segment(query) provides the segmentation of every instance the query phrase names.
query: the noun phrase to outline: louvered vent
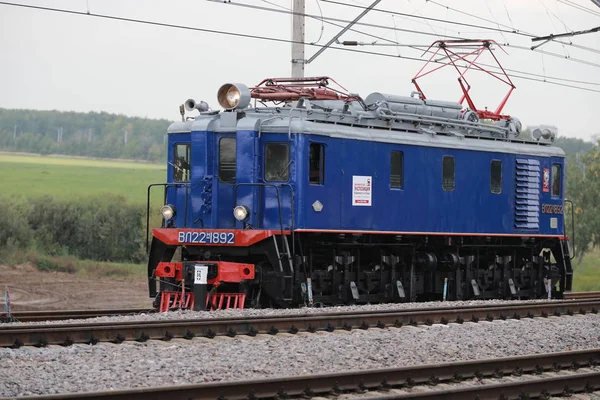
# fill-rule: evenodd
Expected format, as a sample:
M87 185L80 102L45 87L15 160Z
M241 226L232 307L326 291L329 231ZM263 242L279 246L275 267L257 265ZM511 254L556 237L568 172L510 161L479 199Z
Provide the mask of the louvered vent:
M520 229L539 229L540 197L540 161L533 159L516 159L516 166L515 206L515 228Z

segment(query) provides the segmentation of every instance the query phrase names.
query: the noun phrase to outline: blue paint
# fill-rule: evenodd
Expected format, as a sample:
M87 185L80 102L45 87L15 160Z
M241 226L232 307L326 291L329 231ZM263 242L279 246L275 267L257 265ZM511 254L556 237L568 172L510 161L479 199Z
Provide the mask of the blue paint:
M564 158L536 156L537 145L522 145L521 149L530 147L531 154L514 154L375 142L315 135L279 133L263 133L259 135L257 131L217 132L207 130L181 134L172 134L169 138L169 157L173 157L172 146L179 141L188 140L192 145L192 175L188 197L184 188L168 189L167 202L177 205L176 227L215 228L244 228L240 222L234 221L232 213L234 205L247 205L251 211L247 224L257 229L279 229L282 222L284 228L334 230L359 230L374 231L500 234L563 234L563 214L541 214L541 204L563 205ZM551 196L551 192L542 192L541 174L526 186L529 195L538 196L538 201L518 199L517 170L520 160L528 160L527 165L542 170L557 162L562 170L560 196ZM289 182L266 182L264 178L264 147L269 142L288 143L290 147ZM218 138L237 137L237 195L234 184L220 182L218 178ZM308 146L314 142L324 144L324 185L309 184ZM372 177L372 206L363 207L352 206L352 178L356 175ZM403 151L404 185L402 189L390 188L390 151ZM442 160L443 156L453 156L455 160L455 190L445 192L442 187ZM490 186L490 167L492 160L502 161L502 188L499 194L492 193ZM521 224L522 211L518 206L537 207L535 212L524 215L526 224ZM313 205L317 200L324 206L321 212L314 211ZM551 228L551 218L557 218L556 228ZM188 203L188 213L180 212ZM173 177L170 171L167 178L172 182ZM280 195L277 202L277 189Z

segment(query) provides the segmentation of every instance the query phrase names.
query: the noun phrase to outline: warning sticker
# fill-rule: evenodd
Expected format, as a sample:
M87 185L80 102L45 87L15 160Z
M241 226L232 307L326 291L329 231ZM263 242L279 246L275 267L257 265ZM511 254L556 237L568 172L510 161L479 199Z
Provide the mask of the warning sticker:
M372 176L353 176L352 183L352 206L372 206Z

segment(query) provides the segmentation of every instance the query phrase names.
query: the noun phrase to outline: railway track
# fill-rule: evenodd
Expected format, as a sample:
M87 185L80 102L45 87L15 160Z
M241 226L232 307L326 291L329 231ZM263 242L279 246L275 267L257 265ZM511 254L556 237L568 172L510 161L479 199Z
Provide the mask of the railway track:
M86 319L107 316L132 315L157 312L155 309L139 308L128 308L124 309L71 310L61 311L18 311L11 314L11 321L20 322L32 322L51 321L79 319ZM572 292L565 296L565 300L579 300L600 298L600 292Z
M583 372L548 377L541 375L566 369L575 370L584 367L593 367L600 364L600 348L579 351L500 358L462 362L394 368L363 370L317 375L310 375L186 385L175 387L159 387L30 397L22 399L48 400L61 398L66 399L146 400L151 399L214 399L219 398L236 399L259 398L305 398L317 395L335 395L348 392L378 391L378 398L420 398L443 399L469 398L488 399L519 399L532 397L575 393L600 389L600 370L596 368ZM529 373L528 378L493 384L461 385L461 381L474 378L497 378L508 375L518 376ZM424 384L431 386L447 382L455 383L454 387L448 387L418 392L385 394L396 388L405 389Z
M159 321L103 322L26 325L17 324L0 326L0 347L9 347L33 346L42 347L52 344L69 345L76 343L94 344L102 341L118 343L125 341L169 340L175 338L214 337L218 335L226 336L267 334L307 332L379 328L394 326L428 324L472 321L476 322L485 320L490 321L497 319L542 317L591 313L597 313L600 308L600 298L587 300L568 300L468 307L414 309L333 313L320 313L308 315L294 315L259 317L190 319Z
M83 319L112 316L125 315L147 314L156 312L156 309L140 308L121 308L123 309L73 310L59 311L55 310L51 311L19 311L12 313L10 318L0 319L0 322L6 321L15 322L30 322L57 321L73 319ZM564 300L583 300L600 298L600 292L574 292L566 295Z
M75 319L86 319L107 316L132 315L156 312L154 309L140 308L128 308L124 309L81 310L51 311L18 311L11 314L12 320L20 322L30 322L51 321Z

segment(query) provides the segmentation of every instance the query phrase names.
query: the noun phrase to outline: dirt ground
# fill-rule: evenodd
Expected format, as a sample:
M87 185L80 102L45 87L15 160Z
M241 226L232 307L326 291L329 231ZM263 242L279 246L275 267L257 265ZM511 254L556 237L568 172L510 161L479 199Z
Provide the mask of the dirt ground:
M94 309L151 307L151 301L147 294L147 281L136 279L112 278L82 277L71 274L59 272L46 272L40 271L32 265L25 264L11 267L0 265L0 315L5 312L5 292L8 288L10 296L11 311L40 310Z

